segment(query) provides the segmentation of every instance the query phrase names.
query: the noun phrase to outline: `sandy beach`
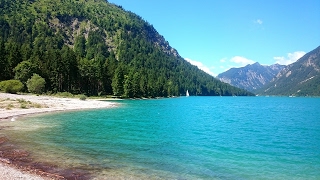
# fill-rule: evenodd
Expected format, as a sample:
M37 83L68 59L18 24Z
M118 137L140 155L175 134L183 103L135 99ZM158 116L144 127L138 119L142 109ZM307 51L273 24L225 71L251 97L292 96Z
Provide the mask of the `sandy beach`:
M0 105L3 104L0 108L0 119L16 118L23 115L27 115L40 113L60 111L73 110L89 109L100 108L106 108L114 106L116 104L110 102L94 100L88 99L84 101L79 99L73 98L60 98L48 96L24 95L10 94L4 93L0 93ZM30 105L30 107L27 106Z
M53 112L61 111L65 111L86 109L105 108L109 108L115 106L116 104L111 102L95 100L88 99L84 101L76 98L60 98L49 96L26 95L10 94L4 93L0 93L0 121L15 121L18 117L34 114ZM24 180L53 179L61 179L53 176L49 176L45 173L33 172L33 170L25 170L23 166L19 168L11 163L9 159L2 157L3 152L0 150L0 180L26 179ZM0 139L0 145L6 141L4 138Z

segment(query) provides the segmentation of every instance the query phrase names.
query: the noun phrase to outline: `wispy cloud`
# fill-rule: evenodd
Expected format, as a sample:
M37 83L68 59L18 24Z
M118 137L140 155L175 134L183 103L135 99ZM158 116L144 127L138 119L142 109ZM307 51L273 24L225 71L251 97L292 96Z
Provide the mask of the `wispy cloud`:
M295 62L307 53L303 52L304 51L295 51L297 52L289 53L288 52L287 57L282 56L280 57L274 57L274 59L276 62L277 63L283 65L287 65L291 64Z
M258 19L254 21L254 23L262 25L263 23L264 22L260 19Z
M236 57L232 57L230 60L230 62L236 63L238 67L239 66L242 67L248 65L248 64L252 64L256 62L255 61L248 59L244 57L238 56L234 56Z
M226 58L220 59L219 71L225 72L226 71L232 68L237 68L246 66L246 65L255 63L255 61L249 59L241 56L235 56L231 58Z
M219 61L222 63L226 62L227 58L224 58Z
M193 65L197 66L199 69L209 74L209 75L216 76L218 76L210 70L213 69L213 67L210 68L206 66L202 63L198 61L192 60L188 58L186 58L184 59Z

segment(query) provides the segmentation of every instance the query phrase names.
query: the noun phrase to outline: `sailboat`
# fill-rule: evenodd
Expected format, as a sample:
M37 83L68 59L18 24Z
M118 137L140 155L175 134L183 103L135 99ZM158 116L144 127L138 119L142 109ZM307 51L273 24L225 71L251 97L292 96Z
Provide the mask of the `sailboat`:
M189 93L187 89L186 93L186 97L189 97Z

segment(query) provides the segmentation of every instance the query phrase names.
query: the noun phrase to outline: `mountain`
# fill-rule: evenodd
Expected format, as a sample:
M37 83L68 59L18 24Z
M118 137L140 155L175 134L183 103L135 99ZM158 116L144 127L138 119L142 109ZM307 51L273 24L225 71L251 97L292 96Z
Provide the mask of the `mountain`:
M258 90L259 94L268 95L303 96L320 96L320 46L315 49L302 57L294 63L289 65L282 70L272 81L272 82L259 91Z
M258 62L251 65L248 65L244 67L238 68L232 68L229 70L225 72L218 75L217 78L224 82L228 83L232 85L252 92L263 87L263 86L271 81L279 72L281 70L286 66L282 65L276 64L270 66L266 66L260 65Z
M156 30L153 26L145 21L141 17L118 6L103 0L61 0L57 1L45 0L0 0L0 81L16 78L25 84L34 72L44 78L46 82L45 90L49 93L63 92L80 93L91 95L100 95L107 94L125 97L156 97L179 96L188 90L191 95L253 95L247 91L233 87L214 78L184 60Z

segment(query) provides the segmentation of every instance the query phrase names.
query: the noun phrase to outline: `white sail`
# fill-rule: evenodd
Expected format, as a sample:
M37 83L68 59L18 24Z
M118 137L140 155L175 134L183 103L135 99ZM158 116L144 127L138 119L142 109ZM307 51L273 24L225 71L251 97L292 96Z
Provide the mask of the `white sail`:
M189 97L189 93L187 89L186 93L186 97Z

